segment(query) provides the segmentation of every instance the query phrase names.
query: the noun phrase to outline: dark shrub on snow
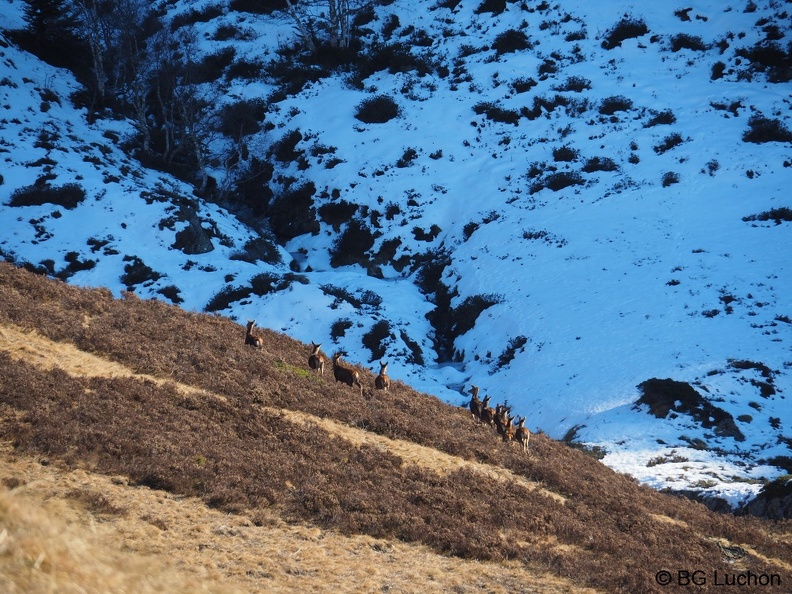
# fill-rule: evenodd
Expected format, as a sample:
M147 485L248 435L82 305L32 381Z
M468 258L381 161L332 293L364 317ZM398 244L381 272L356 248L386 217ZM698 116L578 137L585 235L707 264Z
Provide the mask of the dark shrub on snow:
M400 109L397 103L391 98L386 95L379 95L364 100L356 107L355 118L365 123L384 123L397 117L400 113Z

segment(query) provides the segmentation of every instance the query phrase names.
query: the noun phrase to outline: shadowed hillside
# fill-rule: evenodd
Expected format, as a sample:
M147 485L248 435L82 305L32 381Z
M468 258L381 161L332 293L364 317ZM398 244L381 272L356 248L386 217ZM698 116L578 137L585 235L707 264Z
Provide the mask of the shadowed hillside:
M494 583L512 583L505 591L520 591L520 572L535 576L527 591L662 592L654 577L660 571L703 570L708 578L699 591L717 591L715 577L747 573L777 578L785 591L792 582L792 543L790 525L712 513L698 503L657 493L611 470L581 452L540 435L533 436L528 457L514 444L502 444L492 429L475 424L468 413L394 381L389 392L374 391L374 374L360 368L363 393L334 382L328 369L322 378L307 368L308 347L281 334L259 329L264 349L244 346L244 328L229 319L184 311L157 301L142 301L130 293L118 301L108 291L79 289L0 263L0 436L12 460L45 460L50 467L113 477L147 498L153 489L177 498L195 498L204 513L226 512L229 525L310 527L337 538L367 538L396 547L421 545L420 555L483 562L482 572L498 572ZM242 589L300 588L250 569ZM26 489L26 479L4 476L0 488L12 495ZM99 504L104 515L124 517L126 508ZM740 592L769 591L760 584L741 587ZM448 589L473 592L473 584L458 584ZM9 557L0 541L0 565ZM98 507L95 491L85 498ZM219 578L231 566L218 564ZM7 523L0 514L0 533Z

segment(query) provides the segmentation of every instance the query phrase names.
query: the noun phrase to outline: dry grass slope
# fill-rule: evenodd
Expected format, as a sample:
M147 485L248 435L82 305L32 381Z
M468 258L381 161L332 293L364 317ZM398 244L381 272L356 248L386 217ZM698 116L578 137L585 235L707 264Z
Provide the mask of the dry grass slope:
M37 513L61 516L73 532L41 533L32 537L42 552L63 533L98 560L87 564L77 556L56 565L67 568L64 584L105 579L102 567L117 565L121 554L131 570L119 572L108 591L190 591L190 580L199 580L210 591L348 590L358 584L371 591L661 592L653 577L660 569L744 570L780 575L786 587L792 583L790 525L714 514L700 505L645 489L579 452L539 435L532 439L530 457L471 421L469 414L395 381L388 392L373 390L373 374L360 368L363 393L312 374L307 365L308 346L262 329L263 350L244 346L244 327L221 317L186 312L159 302L144 302L129 294L117 301L107 291L78 289L0 263L0 440L6 444L0 494L0 576L24 591L45 591L35 580L44 571L60 580L51 556L18 546L19 535L37 522L20 520L24 504ZM152 574L172 577L133 589L138 563L152 563ZM723 556L724 546L737 545L746 553L736 566ZM94 576L83 576L78 570L94 566ZM700 591L717 590L711 579ZM740 591L769 591L761 586Z

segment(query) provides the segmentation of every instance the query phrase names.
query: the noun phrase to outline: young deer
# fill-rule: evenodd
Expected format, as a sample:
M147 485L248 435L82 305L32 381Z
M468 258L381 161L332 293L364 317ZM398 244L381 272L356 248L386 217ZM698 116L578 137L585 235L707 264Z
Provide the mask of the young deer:
M482 403L481 418L482 422L488 425L492 425L495 415L495 409L494 409L488 405L492 397L486 395Z
M381 367L379 374L375 379L375 385L376 389L388 391L390 384L390 380L386 374L388 365L388 363L380 363Z
M253 328L255 325L255 320L248 320L247 323L245 341L245 345L253 346L257 348L263 348L263 339L259 336L253 334Z
M311 345L311 352L308 359L308 363L310 368L315 371L318 370L323 377L325 359L324 355L320 351L321 344L317 344L312 342Z
M472 396L468 406L474 419L477 421L481 421L482 405L482 401L478 398L479 391L479 387L474 385L470 387Z
M514 438L521 446L522 451L527 453L528 449L528 445L530 437L530 433L528 429L524 426L526 418L522 417L518 422L518 426L514 432Z
M355 385L359 387L362 394L363 389L359 379L359 373L357 370L344 366L340 364L340 359L343 353L339 352L332 356L333 366L333 371L336 382L342 382L351 387Z

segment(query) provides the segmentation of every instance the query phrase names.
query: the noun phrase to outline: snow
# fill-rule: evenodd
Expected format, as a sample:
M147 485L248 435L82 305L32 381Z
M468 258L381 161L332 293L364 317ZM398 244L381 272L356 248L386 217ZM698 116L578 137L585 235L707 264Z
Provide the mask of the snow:
M315 206L330 202L333 189L341 199L379 213L374 252L387 240L400 239L395 259L442 249L450 259L441 281L457 292L452 307L480 294L498 298L455 343L460 362L437 361L427 315L435 306L416 284L416 269L384 265L379 279L357 265L333 269L330 256L337 233L323 222L318 234L298 236L281 247L284 264L250 263L229 257L258 235L221 208L194 197L188 185L136 164L111 138L129 136L132 127L124 121L99 120L92 126L67 98L79 86L72 76L10 46L0 50L0 89L2 180L0 187L0 254L34 264L51 259L59 271L69 251L97 264L68 278L74 285L105 286L120 295L126 256L136 256L164 277L134 288L142 296L162 299L161 288L178 286L183 308L201 311L224 286L241 287L262 272L287 275L292 255L298 255L299 279L283 291L239 300L218 313L281 331L303 341L322 343L325 351L345 350L348 360L378 370L362 338L378 320L388 320L392 331L385 350L391 376L454 404L463 404L472 383L527 418L528 427L560 439L571 431L579 442L605 450L604 463L653 487L698 490L740 505L783 470L767 462L790 453L792 409L789 405L792 327L791 223L747 222L742 218L789 205L792 145L778 142L754 144L741 141L751 115L760 113L792 125L790 86L731 75L711 81L712 64L733 59L734 47L747 47L763 38L760 19L775 12L771 0L758 1L756 12L712 0L697 2L683 23L668 3L567 1L561 6L526 11L513 2L502 15L473 14L478 2L462 2L454 12L424 0L379 7L375 30L389 13L398 13L402 31L411 25L435 38L434 52L463 67L468 79L380 71L364 81L364 91L350 86L342 75L322 79L271 107L266 117L276 128L249 141L260 156L289 130L301 130L305 151L315 144L331 147L342 162L329 169L312 156L306 172L293 163L276 163L276 173L316 184ZM686 382L734 417L746 441L716 436L684 414L659 420L635 404L640 382L657 377ZM6 205L14 190L36 182L43 158L52 159L58 185L76 180L89 195L78 208ZM189 256L171 246L185 223L166 224L179 210L170 200L148 202L141 194L159 189L189 198L206 227L217 230L211 253ZM229 14L222 18L251 30L254 39L237 43L238 56L269 57L294 33L282 18ZM490 121L472 109L482 101L517 110L556 93L589 104L577 118L560 108L516 125ZM529 168L576 172L592 157L610 157L620 170L582 173L584 185L532 192ZM498 34L525 22L534 49L497 56L492 49L460 57L461 46L488 47ZM384 124L365 124L354 118L356 105L377 93L394 97L403 115ZM602 35L625 15L643 18L651 33L609 51L601 48ZM670 52L667 40L678 32L701 37L707 44L729 39L729 50ZM273 85L260 81L234 81L224 92L226 101L269 96ZM764 364L772 370L775 395L762 396L758 371L729 365L741 359ZM626 96L634 107L611 118L597 113L601 100ZM0 6L5 27L21 26L21 1L13 0ZM356 297L377 294L382 302L356 305L327 293L328 284ZM592 89L579 93L554 90L570 77L585 77ZM669 109L677 119L672 125L645 126L653 114ZM580 151L575 162L554 161L553 150L566 146ZM528 92L513 93L510 82L532 76L539 84ZM200 23L208 53L218 50L211 24ZM526 339L508 364L497 363L512 340ZM536 69L551 56L559 72L543 81ZM684 142L664 153L654 149L675 132ZM51 89L61 100L43 111L41 89ZM331 328L339 319L352 322L344 335L334 340ZM441 232L429 241L415 238L414 227L428 232L435 224ZM410 147L418 153L411 166L395 165ZM417 364L403 336L418 344L424 363ZM677 173L680 183L662 187L666 172ZM184 1L170 6L171 14L196 7ZM87 240L107 240L107 246L93 251ZM395 217L383 216L389 203L400 207ZM38 142L45 132L54 138L49 149ZM565 36L582 30L587 36L570 43ZM736 114L716 106L740 102ZM708 443L705 451L690 446L696 438ZM788 25L783 43L792 41Z

